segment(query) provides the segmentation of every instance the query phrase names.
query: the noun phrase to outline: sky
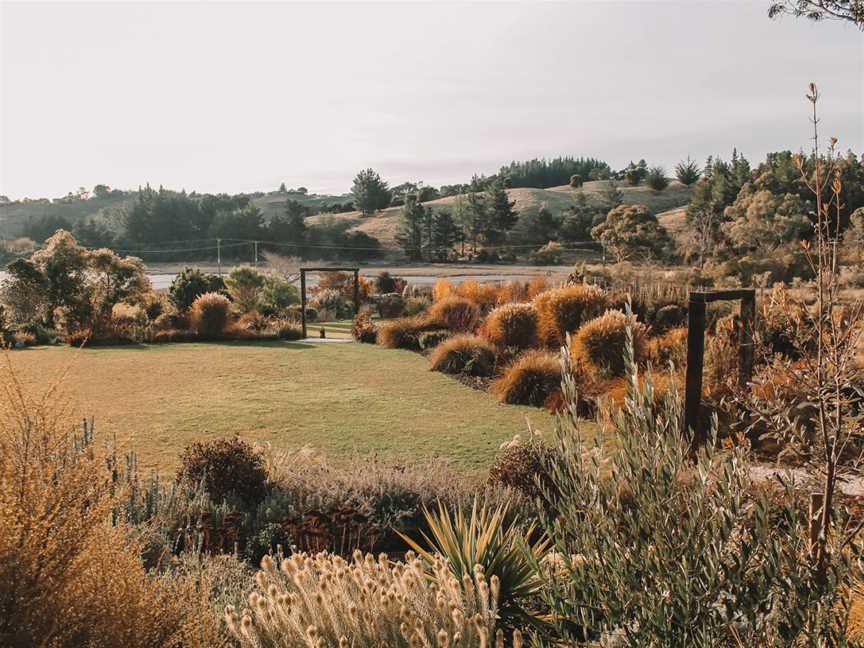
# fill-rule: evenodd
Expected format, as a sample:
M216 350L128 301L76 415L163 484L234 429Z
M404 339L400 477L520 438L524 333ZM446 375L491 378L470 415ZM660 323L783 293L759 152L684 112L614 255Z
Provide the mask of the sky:
M0 193L13 198L58 197L100 183L127 190L146 183L197 192L240 192L276 189L281 182L321 193L345 193L358 170L373 166L392 185L410 180L435 185L468 181L473 173L493 173L511 160L564 155L599 157L618 169L641 157L670 171L681 158L729 157L733 146L756 162L768 151L809 147L810 128L805 93L810 80L820 85L822 134L837 136L841 146L864 154L864 34L846 23L767 19L768 0L583 2L257 2L1 2L0 7Z

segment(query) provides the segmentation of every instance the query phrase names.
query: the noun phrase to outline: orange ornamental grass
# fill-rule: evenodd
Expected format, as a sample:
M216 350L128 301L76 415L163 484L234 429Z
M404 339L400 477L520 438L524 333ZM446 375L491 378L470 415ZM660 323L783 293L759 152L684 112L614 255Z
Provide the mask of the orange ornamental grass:
M561 366L558 354L546 351L530 350L521 355L505 369L501 377L494 382L491 388L501 402L509 404L520 404L538 407L543 406L552 395L560 391L561 377Z
M601 316L587 322L576 332L571 341L571 354L574 361L583 363L603 378L615 378L623 376L626 370L624 358L628 326L632 332L633 340L634 359L637 363L645 359L646 353L646 327L636 322L634 317L629 317L620 311L610 310Z
M678 369L685 367L687 350L687 328L674 328L660 336L649 340L647 346L647 359L658 369L666 368L670 362Z
M537 345L538 316L536 311L531 304L511 303L496 307L489 315L484 324L484 331L488 339L495 344L502 347L514 347L525 348Z
M539 332L540 341L549 346L562 344L567 333L573 333L586 321L602 313L606 305L606 295L602 290L594 286L578 284L541 292L534 299L533 304L538 314Z
M431 370L451 374L464 374L485 377L491 376L494 371L496 359L496 349L488 340L476 335L465 334L455 336L442 342L435 347L430 357Z
M427 313L427 321L436 323L441 327L460 332L472 331L477 324L480 314L480 309L476 303L466 298L452 295L432 304Z

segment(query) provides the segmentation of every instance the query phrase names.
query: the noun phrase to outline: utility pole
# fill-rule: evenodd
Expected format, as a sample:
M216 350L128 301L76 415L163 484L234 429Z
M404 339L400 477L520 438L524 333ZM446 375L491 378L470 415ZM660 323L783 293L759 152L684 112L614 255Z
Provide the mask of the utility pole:
M258 240L254 241L254 265L257 269L258 264Z
M217 257L218 273L221 278L222 275L221 252L221 238L217 238Z

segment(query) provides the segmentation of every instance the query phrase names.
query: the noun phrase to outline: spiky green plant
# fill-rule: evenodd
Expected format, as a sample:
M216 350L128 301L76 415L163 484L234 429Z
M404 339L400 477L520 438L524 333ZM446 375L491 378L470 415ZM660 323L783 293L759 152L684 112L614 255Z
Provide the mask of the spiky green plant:
M498 578L498 612L503 624L512 627L527 623L536 623L538 618L525 607L528 599L537 594L541 581L535 566L543 557L549 544L545 536L531 543L536 528L533 522L527 529L507 520L508 503L493 508L479 504L476 497L468 515L460 505L452 514L439 502L437 511L423 510L431 534L422 533L427 548L402 534L403 539L429 564L434 564L437 555L443 555L449 565L450 571L463 585L466 590L477 587L480 580Z

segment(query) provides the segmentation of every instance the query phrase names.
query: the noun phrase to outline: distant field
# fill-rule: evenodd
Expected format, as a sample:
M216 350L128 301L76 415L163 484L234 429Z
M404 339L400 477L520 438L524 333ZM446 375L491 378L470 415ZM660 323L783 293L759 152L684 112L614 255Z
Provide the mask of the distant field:
M235 434L289 449L309 444L338 456L374 452L400 460L442 455L467 472L487 468L502 442L525 430L526 416L539 430L551 429L552 417L541 409L499 405L489 394L468 388L450 377L429 371L427 360L418 354L353 343L315 344L267 343L186 344L75 350L67 347L44 347L12 352L10 358L27 383L42 388L66 368L68 372L61 391L74 403L77 416L95 416L97 434L106 440L115 435L121 443L136 450L143 466L172 470L183 447L194 439L219 437ZM328 338L344 332L344 326L328 325Z
M607 182L587 182L580 191L567 186L560 186L547 189L519 188L506 190L511 201L515 201L514 209L519 212L528 212L545 207L554 213L558 213L574 204L575 194L582 190L590 200L596 202L600 200L602 193L607 186ZM354 230L362 231L379 239L383 245L396 246L396 235L400 221L401 207L391 207L364 219L359 212L347 212L342 214L313 216L308 220L311 224L327 218L350 221ZM646 186L628 187L622 184L619 188L624 196L624 202L646 205L654 214L687 205L692 190L674 181L664 192L655 192ZM425 202L425 205L434 209L452 209L457 200L455 196Z

